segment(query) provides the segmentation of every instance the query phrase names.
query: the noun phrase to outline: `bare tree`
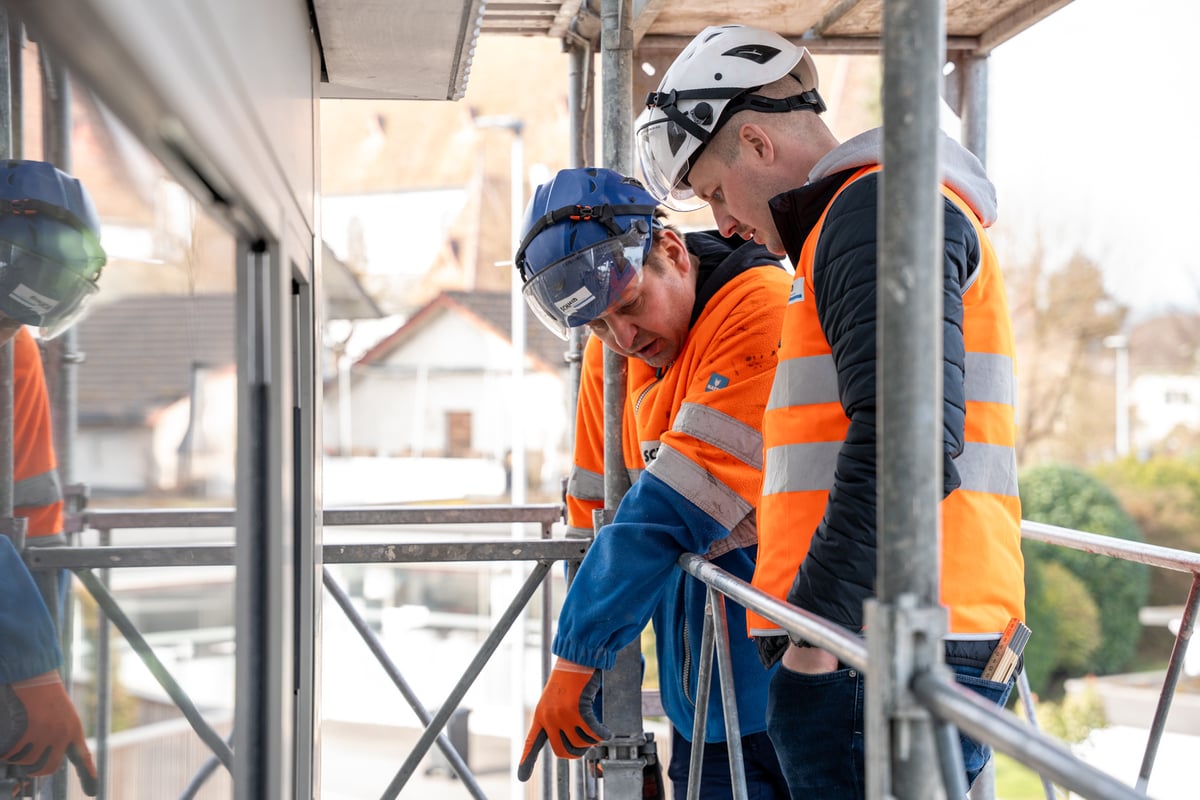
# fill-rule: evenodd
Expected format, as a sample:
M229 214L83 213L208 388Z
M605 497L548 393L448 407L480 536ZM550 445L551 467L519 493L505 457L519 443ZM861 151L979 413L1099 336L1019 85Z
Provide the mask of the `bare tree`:
M1114 402L1111 363L1103 347L1103 339L1121 331L1129 309L1115 301L1105 290L1099 265L1078 251L1061 267L1051 268L1046 263L1044 249L1039 246L1026 263L1009 270L1008 277L1018 354L1019 410L1018 454L1023 464L1053 459L1085 464L1111 453Z

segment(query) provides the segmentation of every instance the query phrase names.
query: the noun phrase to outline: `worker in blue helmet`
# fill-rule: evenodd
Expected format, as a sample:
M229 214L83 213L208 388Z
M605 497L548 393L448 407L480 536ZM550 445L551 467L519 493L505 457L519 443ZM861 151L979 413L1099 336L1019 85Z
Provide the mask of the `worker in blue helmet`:
M528 303L545 325L560 336L579 326L589 331L581 372L573 465L567 489L568 525L574 535L592 535L592 511L604 505L603 350L606 346L628 360L622 458L633 482L610 524L600 528L567 593L551 649L558 658L534 715L517 776L526 781L545 742L561 757L578 757L609 734L592 709L603 671L612 667L618 652L637 638L649 620L654 626L661 700L673 727L668 775L679 798L693 788L706 800L730 798L733 784L721 691L711 684L704 726L697 723L701 638L705 625L706 586L677 566L681 553L698 553L743 581L752 577L757 549L755 502L761 481L761 421L773 378L778 337L792 278L762 246L706 231L682 233L666 222L654 200L637 181L602 168L565 169L534 192L516 261ZM786 798L786 786L766 730L765 709L771 671L763 668L744 626L745 613L726 608L733 671L744 779L752 797ZM698 788L688 786L693 739L704 755Z
M0 480L13 482L14 514L25 519L29 541L43 545L61 540L61 490L55 469L50 414L37 346L25 326L39 327L44 337L56 335L76 321L95 292L105 256L99 241L99 220L93 203L79 180L42 161L0 161L0 347L13 343L13 474L0 475ZM85 794L96 795L98 779L79 718L58 672L62 660L53 614L64 575L40 573L36 583L10 538L0 534L0 769L15 769L19 780L55 773L66 758L74 765ZM7 419L1 434L8 435Z
M565 340L569 329L588 323L617 301L623 293L640 283L644 263L651 249L651 233L658 204L636 180L603 170L570 170L561 172L552 183L540 186L529 207L524 226L525 234L515 260L524 283L523 293L530 307L547 328ZM557 205L561 196L596 202Z
M95 207L81 182L44 161L0 161L0 325L11 330L20 324L40 328L45 339L58 334L76 321L98 289L97 282L107 258L99 240L100 226Z

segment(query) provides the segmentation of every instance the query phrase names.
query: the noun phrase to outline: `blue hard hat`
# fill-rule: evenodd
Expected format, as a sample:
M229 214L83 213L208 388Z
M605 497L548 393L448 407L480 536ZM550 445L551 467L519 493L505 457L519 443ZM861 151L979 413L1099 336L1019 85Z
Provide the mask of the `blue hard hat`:
M95 207L81 182L46 162L9 160L0 162L0 315L22 323L41 327L43 336L50 337L69 327L83 311L87 303L98 290L97 280L107 259L99 241L100 225Z
M619 300L627 290L641 280L643 265L650 252L657 202L638 181L607 169L590 167L563 170L536 189L524 218L522 240L514 261L524 283L523 293L529 306L550 330L565 339L570 328L587 324Z

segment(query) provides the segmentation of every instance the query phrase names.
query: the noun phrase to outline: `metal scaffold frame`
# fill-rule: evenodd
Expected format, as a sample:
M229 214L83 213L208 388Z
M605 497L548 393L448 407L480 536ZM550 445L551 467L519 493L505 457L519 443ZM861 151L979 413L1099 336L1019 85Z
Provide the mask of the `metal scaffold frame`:
M551 538L564 510L558 505L443 508L325 508L321 507L320 264L314 253L311 210L297 209L285 168L250 186L235 179L238 160L222 161L212 142L188 138L179 100L150 79L126 51L96 49L62 54L197 195L219 210L237 240L239 479L234 510L112 512L68 507L69 532L99 531L101 546L26 550L24 557L31 570L70 569L153 674L213 755L180 795L192 798L221 767L232 773L237 798L263 800L318 796L321 600L329 594L425 727L381 796L398 797L426 753L436 744L473 798L485 795L444 730L467 690L541 586L542 679L549 673L552 624L548 572L558 560L576 566L587 552L588 540ZM867 645L829 623L756 591L693 553L682 556L680 566L710 587L701 651L701 700L707 700L714 659L731 743L738 741L724 611L726 597L828 650L873 678L868 685L868 796L873 800L961 795L961 772L941 767L956 728L1029 765L1050 781L1091 798L1119 800L1144 796L1200 605L1200 555L1025 522L1024 538L1192 574L1193 578L1135 788L1079 761L1068 749L1015 716L958 689L941 666L937 643L945 628L936 579L941 427L939 383L941 299L936 250L940 229L935 138L946 38L938 0L889 0L884 5L884 147L889 169L883 188L881 282L907 286L905 302L881 297L883 375L878 598L867 609L872 634ZM337 564L401 564L438 561L532 562L534 566L436 713L426 709L327 566ZM237 691L233 732L223 735L197 708L108 590L111 569L232 564L237 568ZM633 0L602 0L596 37L570 34L571 163L585 165L593 152L594 56L600 54L603 97L630 97L635 39ZM609 798L640 797L644 762L654 756L652 740L643 729L638 647L633 644L605 676L605 720L617 736L595 751ZM1 8L4 86L16 86L12 5L44 26L44 149L49 160L69 169L69 97L63 67L47 55L82 26L110 45L122 41L93 11L62 22L67 33L53 35L53 22L32 3L12 2ZM539 539L385 544L324 544L324 526L537 523ZM629 485L621 451L625 360L605 354L605 509L596 524L610 520ZM987 57L955 52L954 105L962 112L965 144L983 160L985 149ZM12 348L0 348L0 531L20 543L23 522L12 514ZM65 485L73 481L75 343L67 337L54 345L59 458ZM233 527L235 545L133 548L112 543L118 531L151 527L192 528ZM632 175L632 115L622 102L605 102L601 134L604 166ZM108 624L98 631L97 757L104 781L111 713ZM591 796L595 784L547 756L541 775L541 797ZM20 93L9 90L0 103L0 156L20 155ZM310 90L318 75L305 14L292 13L287 29ZM236 118L228 129L252 144L239 163L271 163L269 136ZM235 92L215 76L197 101L215 118ZM577 379L580 343L574 339L568 357ZM54 797L66 797L63 781L55 781Z

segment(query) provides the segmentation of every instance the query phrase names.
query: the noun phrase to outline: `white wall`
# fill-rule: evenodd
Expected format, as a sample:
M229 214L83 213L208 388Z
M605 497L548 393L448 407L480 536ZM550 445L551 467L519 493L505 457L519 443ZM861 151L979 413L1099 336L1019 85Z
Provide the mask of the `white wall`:
M374 504L401 504L502 496L506 491L505 471L502 462L476 459L424 458L374 458L325 456L322 467L323 501L326 507Z
M444 314L399 348L385 363L356 368L351 391L351 439L354 454L386 456L415 455L444 455L447 439L446 412L469 412L472 422L472 450L481 457L502 461L512 446L512 413L520 414L526 451L540 456L545 466L543 477L551 484L567 471L565 445L573 415L567 414L566 372L551 373L536 369L528 360L520 392L514 390L511 368L511 348L507 339L454 315ZM325 396L325 442L328 452L345 452L339 441L338 411L340 402L335 385L329 387Z
M170 491L179 488L180 467L179 448L188 429L191 412L191 399L185 397L160 409L142 426L80 426L76 455L78 479L97 491L131 493ZM231 368L208 373L202 381L200 391L203 409L195 437L196 448L192 466L193 479L203 485L210 496L231 496L235 478L236 440L236 371Z
M149 428L92 428L80 425L74 455L77 480L88 485L93 491L128 492L142 492L152 484L153 463L150 457L152 434Z
M1135 450L1154 446L1161 443L1172 431L1181 426L1200 433L1200 376L1188 375L1158 375L1148 374L1139 376L1133 381L1130 391L1130 400L1133 410L1131 430Z

